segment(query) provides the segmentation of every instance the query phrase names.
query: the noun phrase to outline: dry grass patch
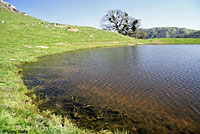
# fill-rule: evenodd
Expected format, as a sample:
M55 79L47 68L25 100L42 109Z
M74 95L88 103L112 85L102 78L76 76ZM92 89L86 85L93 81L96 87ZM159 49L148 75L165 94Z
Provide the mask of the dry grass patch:
M61 45L66 46L67 45L71 45L71 44L59 42L53 44L57 45Z

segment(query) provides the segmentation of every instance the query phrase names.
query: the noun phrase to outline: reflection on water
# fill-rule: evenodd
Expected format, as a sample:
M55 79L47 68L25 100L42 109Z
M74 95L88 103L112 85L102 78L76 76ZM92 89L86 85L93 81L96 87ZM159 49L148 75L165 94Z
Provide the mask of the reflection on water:
M167 133L200 133L200 45L167 45L165 46L141 46L131 47L105 48L89 50L84 50L41 58L38 62L25 65L24 70L23 77L25 84L31 88L35 88L37 92L41 96L46 96L50 101L41 107L56 109L57 113L65 114L73 119L79 126L99 130L108 128L112 130L117 129L126 129L131 132L143 133L145 131L152 133L158 132Z

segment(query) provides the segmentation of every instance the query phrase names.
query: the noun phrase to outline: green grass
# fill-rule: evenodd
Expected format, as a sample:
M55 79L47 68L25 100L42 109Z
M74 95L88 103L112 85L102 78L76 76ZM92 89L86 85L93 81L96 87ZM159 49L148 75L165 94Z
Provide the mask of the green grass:
M51 111L38 111L37 106L32 103L35 97L34 94L30 97L26 95L30 93L25 86L19 72L22 71L19 66L24 63L37 61L37 58L53 54L82 49L101 47L112 47L124 45L147 44L195 44L200 44L200 39L159 39L143 40L133 39L116 33L104 31L89 27L70 26L71 28L75 28L79 30L78 32L72 32L67 30L67 28L61 28L55 27L49 23L42 24L44 21L28 16L24 16L23 14L10 12L6 10L0 9L0 22L5 20L4 24L0 23L0 134L4 131L9 131L26 130L30 133L37 134L45 133L43 134L66 133L64 134L78 133L93 133L90 131L78 128L67 119L64 120L64 126L62 126L63 122L63 117L57 116L51 113ZM43 46L47 48L41 48L37 46ZM102 131L102 133L108 133L108 131Z
M167 44L167 45L174 44L200 44L200 39L198 38L158 38L154 39L135 39L135 41L139 44L150 45L148 44L152 45L156 45Z

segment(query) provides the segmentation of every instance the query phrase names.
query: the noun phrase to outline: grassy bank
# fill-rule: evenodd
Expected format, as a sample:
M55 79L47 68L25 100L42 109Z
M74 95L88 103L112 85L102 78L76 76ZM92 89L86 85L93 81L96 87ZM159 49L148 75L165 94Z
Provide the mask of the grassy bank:
M103 31L92 28L86 27L81 27L69 26L72 28L80 30L78 32L74 32L70 31L66 28L56 27L46 22L21 14L13 13L1 9L0 14L1 21L6 22L0 25L0 60L0 121L0 133L6 131L27 130L31 133L39 133L37 134L46 133L71 133L86 133L86 131L78 128L71 124L69 120L65 119L65 127L62 126L63 122L63 118L53 115L48 111L41 112L37 110L37 106L32 104L32 99L25 94L28 94L27 90L23 83L23 82L19 73L21 70L18 66L23 63L36 61L38 57L44 56L52 54L75 50L87 48L99 47L104 46L115 46L121 44L132 42L129 38L113 33Z
M53 54L82 49L100 47L111 47L123 45L148 44L200 44L200 39L168 39L138 40L134 39L114 33L96 29L89 27L68 26L62 25L53 25L47 22L28 16L18 13L11 12L0 8L0 80L0 133L13 131L24 130L34 134L39 134L44 133L48 134L61 133L93 133L86 130L77 128L67 119L63 119L62 117L54 115L49 111L38 111L37 106L32 103L34 96L28 97L29 92L24 85L19 72L22 71L19 66L24 63L37 61L37 58ZM75 28L77 32L73 32Z
M169 45L174 44L200 44L200 39L198 38L160 38L158 39L135 39L136 43L139 44L149 45L150 44L156 45L167 44Z

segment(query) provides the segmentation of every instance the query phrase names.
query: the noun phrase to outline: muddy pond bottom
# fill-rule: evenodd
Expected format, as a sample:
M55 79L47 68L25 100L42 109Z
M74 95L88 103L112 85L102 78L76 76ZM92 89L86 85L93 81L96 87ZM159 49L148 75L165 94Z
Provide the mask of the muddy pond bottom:
M38 106L42 110L49 109L60 115L69 117L72 121L81 127L91 129L98 131L106 129L113 131L119 130L131 133L183 133L195 134L200 133L200 45L152 45L147 46L124 47L112 48L103 48L71 52L40 58L38 62L27 64L23 66L23 78L24 82L30 89L34 88L39 99L46 100Z

